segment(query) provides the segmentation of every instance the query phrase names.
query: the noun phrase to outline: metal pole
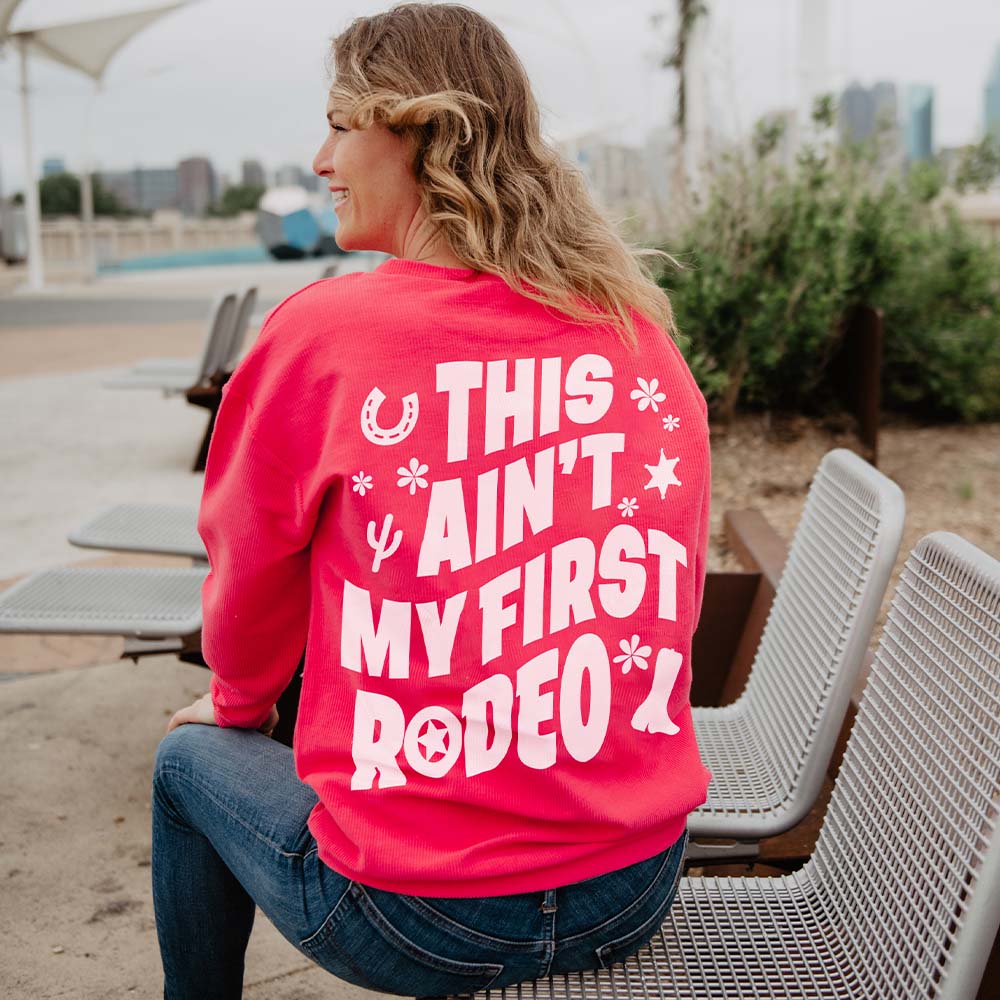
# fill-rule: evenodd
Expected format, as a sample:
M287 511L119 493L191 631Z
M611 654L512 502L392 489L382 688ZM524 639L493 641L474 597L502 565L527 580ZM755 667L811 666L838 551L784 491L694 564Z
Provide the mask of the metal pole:
M88 102L84 120L83 159L83 168L81 174L81 216L84 256L84 281L89 282L93 281L96 275L96 257L94 241L94 208L92 178L90 155L90 137L92 113L97 93L100 88L99 82Z
M83 234L83 245L84 253L83 257L84 281L89 282L93 280L96 274L96 267L93 226L94 216L94 209L92 179L89 163L85 162L81 175L81 218Z
M28 288L39 291L44 285L44 276L41 237L39 194L33 159L28 72L28 36L22 33L18 38L20 53L20 83L25 173L24 189L25 195L25 212L28 247Z

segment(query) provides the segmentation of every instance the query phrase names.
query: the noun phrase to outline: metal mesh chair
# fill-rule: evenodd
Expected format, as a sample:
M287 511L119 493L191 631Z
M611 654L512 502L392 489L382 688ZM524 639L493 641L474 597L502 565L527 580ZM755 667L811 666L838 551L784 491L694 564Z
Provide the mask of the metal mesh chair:
M201 561L207 561L207 553L197 530L198 507L194 506L143 503L139 504L119 504L104 511L83 525L69 536L70 543L80 547L186 556Z
M485 996L555 1000L638 997L675 998L859 998L885 1000L971 1000L975 995L1000 922L1000 840L996 834L1000 802L1000 564L957 536L941 533L925 537L910 554L898 586L813 857L799 872L778 878L683 878L666 922L651 943L621 965L595 973L572 974L491 992Z
M213 303L209 330L200 359L194 360L165 358L157 359L148 359L124 374L104 381L104 386L111 388L159 389L167 394L178 394L193 386L207 381L215 374L226 359L231 346L235 320L237 316L237 296L231 292L220 296Z
M235 313L235 319L228 331L220 330L220 337L225 333L225 341L220 341L213 357L208 359L166 357L158 358L148 358L138 362L131 370L130 374L156 375L161 374L177 375L186 374L191 379L188 386L220 372L231 372L240 359L247 332L256 307L258 291L256 286L246 286L237 296L239 303ZM205 376L200 374L207 365L217 366Z
M713 776L706 803L689 817L690 859L722 855L753 856L759 839L789 830L807 814L819 792L899 549L905 504L899 487L853 453L839 448L824 456L809 492L745 690L736 702L722 708L693 708L693 719L702 756ZM736 838L744 842L727 845L697 844L698 837Z
M202 622L201 589L208 568L73 568L42 571L31 575L0 594L0 633L119 635L138 638L184 637L199 632Z
M243 291L235 317L228 341L222 354L218 373L230 373L234 371L241 358L246 337L257 302L258 291L255 286L248 286Z

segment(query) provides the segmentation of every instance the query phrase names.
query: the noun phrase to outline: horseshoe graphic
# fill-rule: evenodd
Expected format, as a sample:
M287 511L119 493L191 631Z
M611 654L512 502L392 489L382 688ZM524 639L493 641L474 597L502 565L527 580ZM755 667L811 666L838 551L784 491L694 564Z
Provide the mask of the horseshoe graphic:
M377 415L381 406L386 399L385 394L376 386L368 395L362 407L360 422L362 432L367 440L376 445L385 446L397 444L408 437L416 425L419 413L419 402L417 393L411 393L402 397L402 415L398 423L393 428L385 429L377 423Z

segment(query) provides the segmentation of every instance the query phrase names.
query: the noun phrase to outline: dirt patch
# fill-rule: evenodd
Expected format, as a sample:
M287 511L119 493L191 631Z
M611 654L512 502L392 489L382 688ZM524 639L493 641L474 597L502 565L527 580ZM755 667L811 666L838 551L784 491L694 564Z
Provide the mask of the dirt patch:
M932 531L945 530L957 533L996 558L1000 558L1000 424L926 426L895 420L883 428L880 439L879 469L900 485L906 499L906 517L900 555L889 591L890 596L905 556L921 537ZM829 424L800 417L779 419L767 415L741 418L727 428L712 428L713 490L712 531L709 556L710 570L739 570L739 564L727 547L721 526L725 510L757 507L783 538L790 542L801 513L810 481L823 455L831 448L854 445L853 436Z

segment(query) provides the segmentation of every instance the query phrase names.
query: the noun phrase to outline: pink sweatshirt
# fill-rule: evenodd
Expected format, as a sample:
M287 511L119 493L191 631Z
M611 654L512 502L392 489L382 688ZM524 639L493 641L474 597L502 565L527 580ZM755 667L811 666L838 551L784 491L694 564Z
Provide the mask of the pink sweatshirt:
M227 387L211 446L199 526L212 566L204 588L203 651L214 672L211 692L220 726L260 726L307 649L294 752L298 774L320 797L308 821L324 863L345 876L376 888L425 896L489 896L554 888L632 864L662 851L682 834L688 813L704 801L709 775L699 760L689 708L691 638L700 613L711 489L705 403L675 345L655 325L637 317L638 346L627 349L611 329L578 326L512 291L497 277L393 259L376 270L313 283L278 306Z

